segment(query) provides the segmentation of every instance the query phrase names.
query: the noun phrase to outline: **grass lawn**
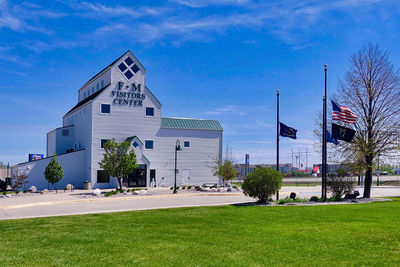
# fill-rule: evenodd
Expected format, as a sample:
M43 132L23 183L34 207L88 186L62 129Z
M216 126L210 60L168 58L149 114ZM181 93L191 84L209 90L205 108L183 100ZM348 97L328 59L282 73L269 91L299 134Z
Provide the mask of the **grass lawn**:
M88 215L0 221L1 236L0 247L0 262L2 266L18 265L31 266L66 265L117 266L136 265L159 266L194 266L230 266L234 265L249 266L293 265L300 266L372 266L400 266L400 197L391 202L364 204L358 205L261 207L239 206L201 207Z

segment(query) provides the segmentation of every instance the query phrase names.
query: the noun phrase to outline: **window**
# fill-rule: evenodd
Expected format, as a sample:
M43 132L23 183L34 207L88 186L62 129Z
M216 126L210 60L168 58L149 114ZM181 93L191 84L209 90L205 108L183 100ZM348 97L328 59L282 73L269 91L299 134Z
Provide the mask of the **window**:
M118 65L118 69L119 68L121 72L125 71L127 68L125 64L123 63L122 63Z
M146 107L146 116L150 116L153 117L154 115L154 108L152 107Z
M145 149L153 149L154 145L154 141L152 140L145 140Z
M101 113L107 113L105 114L110 113L110 104L101 104Z
M88 90L87 93L88 97L90 94L90 90Z
M106 170L97 170L97 183L109 183L110 181L110 176Z
M92 93L94 93L94 87L92 87Z
M131 69L135 74L140 70L138 66L136 65L137 64L133 65Z
M139 145L136 141L132 144L135 149L138 145Z
M99 87L99 84L97 83L96 88L98 91Z
M101 139L101 148L104 148L104 144L108 141L110 140L108 139Z
M104 86L104 81L102 79L101 84L101 88L105 87Z
M79 149L81 149L81 143L79 141Z
M62 129L62 136L69 136L69 130L67 129Z
M184 147L188 148L189 146L190 148L190 141L184 141Z
M83 97L86 98L86 93L84 93Z
M129 57L128 56L125 60L125 63L129 66L131 66L133 64L133 60Z
M133 73L129 70L125 72L124 75L129 79L133 77Z

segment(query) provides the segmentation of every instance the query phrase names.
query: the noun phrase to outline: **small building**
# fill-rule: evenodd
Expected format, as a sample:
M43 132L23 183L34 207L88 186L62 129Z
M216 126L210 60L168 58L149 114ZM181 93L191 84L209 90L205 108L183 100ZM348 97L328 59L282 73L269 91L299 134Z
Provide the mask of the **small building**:
M131 52L128 51L87 81L78 91L78 102L62 117L62 126L47 133L47 154L45 158L19 164L13 167L13 173L24 173L28 175L29 186L34 185L39 188L47 188L48 184L44 177L44 170L55 153L63 168L65 176L59 183L59 187L72 183L76 188L83 187L84 182L90 182L93 188L111 188L117 186L117 181L98 166L103 157L103 145L113 137L119 142L128 141L136 154L139 168L125 178L123 184L128 187L143 187L150 186L150 181L155 181L156 186L170 186L174 184L175 170L175 145L178 141L183 149L177 153L177 184L189 184L220 183L219 178L214 175L210 166L214 163L216 158L221 161L223 129L219 122L215 120L184 118L163 117L161 103L146 85L146 69Z

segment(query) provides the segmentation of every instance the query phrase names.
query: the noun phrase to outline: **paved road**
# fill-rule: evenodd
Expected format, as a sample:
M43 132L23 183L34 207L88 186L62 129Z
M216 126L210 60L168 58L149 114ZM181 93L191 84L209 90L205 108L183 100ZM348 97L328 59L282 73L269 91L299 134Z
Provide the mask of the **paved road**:
M295 177L291 178L285 178L284 177L283 182L321 182L322 177L312 178L306 178L300 177L296 178ZM380 181L400 181L400 177L398 176L390 176L384 175L386 176L380 176ZM377 177L375 176L373 176L373 181L377 181ZM356 180L359 178L355 177L353 178ZM364 178L365 180L365 177Z
M102 198L85 197L88 192L74 193L64 193L44 195L37 194L25 197L3 198L0 199L0 220L37 217L58 216L97 213L138 210L169 208L199 206L207 206L224 205L254 201L254 199L249 198L238 192L234 193L191 193L172 195L168 189L161 192L149 191L154 194L147 196L134 196ZM314 186L312 187L284 187L280 192L280 198L287 196L294 191L300 198L308 198L314 195L320 196L321 186ZM391 196L400 196L400 187L372 187L372 197Z

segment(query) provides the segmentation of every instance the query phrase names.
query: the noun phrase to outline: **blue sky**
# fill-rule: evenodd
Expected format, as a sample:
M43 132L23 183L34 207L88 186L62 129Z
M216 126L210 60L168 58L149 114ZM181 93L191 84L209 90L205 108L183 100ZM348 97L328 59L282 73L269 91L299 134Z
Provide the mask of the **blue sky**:
M224 126L224 143L229 146L239 162L244 162L244 153L249 153L251 163L273 163L275 159L276 89L281 90L281 122L298 129L298 140L281 138L281 163L291 162L291 150L312 151L309 163L319 163L319 155L313 151L313 132L316 113L322 108L323 80L323 64L329 64L329 94L333 95L339 80L348 68L350 56L369 42L376 43L391 52L390 56L395 66L399 66L399 22L400 3L396 1L365 0L311 1L190 0L148 1L103 1L99 2L63 0L53 1L0 1L0 161L14 163L26 161L29 153L45 153L47 132L62 125L62 117L77 101L77 89L92 76L126 51L130 49L147 69L147 85L163 104L163 116L171 116L216 119Z

